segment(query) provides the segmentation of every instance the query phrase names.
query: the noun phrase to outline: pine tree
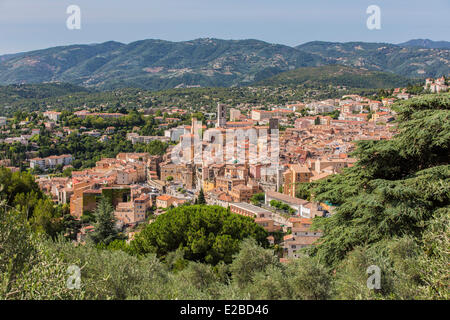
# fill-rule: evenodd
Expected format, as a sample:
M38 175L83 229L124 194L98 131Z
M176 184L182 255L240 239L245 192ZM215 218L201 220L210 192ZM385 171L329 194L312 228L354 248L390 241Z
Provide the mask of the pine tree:
M95 210L94 214L96 221L94 225L95 229L91 235L91 239L93 240L95 244L102 243L107 245L116 239L122 239L118 231L115 226L116 220L114 216L114 210L112 206L106 198L102 198L98 205L97 209Z

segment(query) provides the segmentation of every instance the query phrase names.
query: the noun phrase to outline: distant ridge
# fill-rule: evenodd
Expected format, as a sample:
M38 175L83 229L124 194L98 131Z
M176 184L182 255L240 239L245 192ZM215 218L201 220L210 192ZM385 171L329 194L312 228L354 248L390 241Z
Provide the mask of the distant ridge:
M284 72L304 67L316 67L336 64L382 72L387 72L410 78L436 77L450 74L450 51L446 49L432 49L403 46L386 43L370 43L360 42L338 43L314 41L295 47L269 43L255 39L239 40L225 40L209 38L201 38L189 41L175 42L151 39L138 41L127 44L111 41L98 44L62 46L9 55L0 56L0 85L28 83L63 82L99 90L108 90L129 87L157 90L181 87L221 87L244 86L267 79Z
M292 47L255 40L225 40L204 38L189 41L177 42L150 39L124 44L113 42L89 45L75 45L38 50L15 56L8 56L3 62L0 55L0 84L27 83L39 83L53 81L69 82L78 85L106 90L124 87L137 87L156 90L186 86L220 86L224 87L245 85L278 73L299 67L324 65L325 61L316 55L300 51Z
M398 46L409 47L425 48L430 49L450 49L450 42L446 41L434 41L427 39L414 39L397 45L400 45Z
M391 72L405 77L412 78L437 77L450 74L450 51L445 49L432 49L403 46L385 43L349 42L345 43L313 41L295 47L298 49L313 54L317 55L326 60L328 64L341 64L354 67L387 72Z

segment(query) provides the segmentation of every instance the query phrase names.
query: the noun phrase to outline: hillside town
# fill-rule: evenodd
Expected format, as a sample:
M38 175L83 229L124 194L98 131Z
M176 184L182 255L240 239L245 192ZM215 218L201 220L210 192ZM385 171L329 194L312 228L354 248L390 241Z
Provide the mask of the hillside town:
M324 179L354 165L357 159L351 156L359 140L389 140L397 133L396 112L391 108L396 101L410 99L412 95L403 88L395 88L392 97L375 100L355 94L345 95L340 98L305 102L299 101L281 106L266 107L255 105L228 106L219 102L215 112L204 112L204 124L192 115L189 124L181 124L180 115L188 114L186 109L178 107L163 109L164 116L153 117L159 129L164 130L162 135L143 136L135 130L126 133L126 140L134 145L151 143L157 141L168 146L164 153L153 155L147 152L121 152L110 158L104 157L91 167L78 170L71 166L76 159L72 154L53 155L46 157L36 157L39 137L45 131L52 137L63 138L73 134L92 137L103 143L111 143L112 136L119 128L108 126L103 130L68 127L61 121L62 113L50 107L44 112L38 125L33 127L27 119L10 128L6 118L1 119L3 143L13 145L17 143L27 147L27 164L36 175L39 186L58 204L68 206L72 217L79 219L95 210L101 197L108 197L113 207L118 229L123 230L131 241L142 224L152 223L156 217L170 208L197 203L222 206L237 214L250 217L270 234L269 242L282 248L281 261L297 257L297 250L313 245L321 237L321 231L310 229L314 216L327 217L334 214L333 203L315 202L313 195L303 200L296 190L301 185ZM99 118L103 121L124 118L127 114L98 112L84 107L72 114L81 119ZM435 92L446 92L445 78L426 80L425 88ZM83 242L86 236L94 227L87 222L77 235L77 242ZM0 164L17 172L20 168L12 166L10 159L2 159ZM24 133L17 136L8 136L13 130ZM69 169L70 174L62 176Z
M80 0L72 1L0 0L2 28L0 52L0 301L47 301L32 307L48 307L51 301L116 301L133 307L113 309L128 314L141 306L144 314L160 314L169 319L272 319L308 311L318 314L317 306L333 301L332 313L365 301L413 301L400 311L415 312L427 300L450 300L450 42L448 38L450 1L223 1L136 1ZM20 310L15 302L11 304L14 316Z

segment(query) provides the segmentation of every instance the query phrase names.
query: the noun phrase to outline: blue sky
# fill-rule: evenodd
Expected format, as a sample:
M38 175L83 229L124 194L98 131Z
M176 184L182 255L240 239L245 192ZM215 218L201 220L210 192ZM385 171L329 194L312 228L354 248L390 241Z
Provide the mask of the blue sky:
M133 41L152 38L174 41L190 40L203 37L210 37L226 39L256 39L293 46L313 40L345 42L350 41L381 42L399 43L415 38L425 38L449 41L450 21L448 17L450 10L450 0L310 0L117 0L0 0L0 54L20 52L60 45L83 43L96 43L112 40L128 43ZM66 8L73 3L81 8L81 30L68 30L66 26L67 15ZM366 26L367 15L366 10L369 5L378 5L381 10L381 30L368 30Z

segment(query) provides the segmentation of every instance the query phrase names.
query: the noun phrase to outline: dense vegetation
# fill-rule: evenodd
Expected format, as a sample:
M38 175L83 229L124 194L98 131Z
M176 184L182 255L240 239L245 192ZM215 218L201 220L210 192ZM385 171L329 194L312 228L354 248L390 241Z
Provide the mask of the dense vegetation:
M83 87L76 86L68 83L47 83L45 84L28 84L30 85L17 84L5 86L0 86L0 100L2 103L9 104L26 99L42 99L62 96L75 93L86 93L90 91Z
M355 88L381 88L406 86L412 80L390 73L370 71L341 65L329 65L331 66L313 67L309 67L301 68L290 71L284 72L270 78L263 80L257 84L265 85L278 86L283 85L294 86L304 84L310 87L323 87L328 85Z
M26 172L16 172L12 173L10 169L0 167L0 205L6 213L12 210L11 215L15 212L23 218L23 222L29 225L32 230L38 233L44 233L51 237L55 237L59 234L66 231L66 229L71 224L73 219L68 214L68 206L54 205L53 201L46 196L39 188L32 175Z

